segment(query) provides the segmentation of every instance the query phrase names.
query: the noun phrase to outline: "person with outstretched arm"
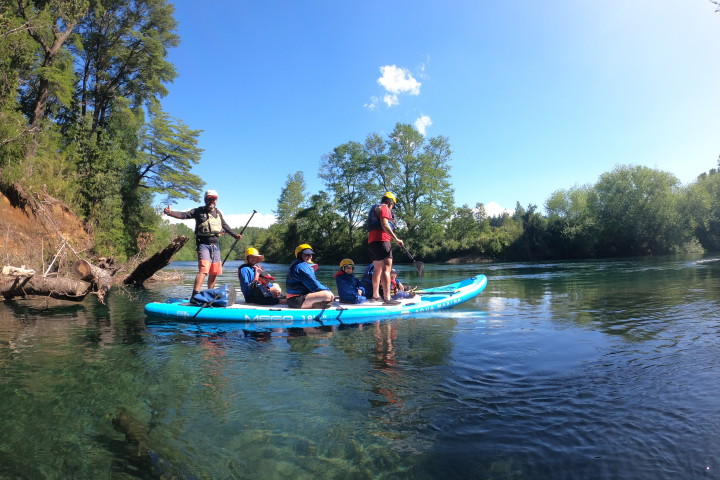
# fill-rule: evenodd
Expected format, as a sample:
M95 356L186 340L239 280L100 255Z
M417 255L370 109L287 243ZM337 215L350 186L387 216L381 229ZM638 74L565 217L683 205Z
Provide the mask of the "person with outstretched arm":
M206 190L204 197L204 205L184 212L172 211L168 205L163 212L170 217L181 219L194 219L196 223L195 230L196 249L198 257L198 273L195 279L192 293L190 297L191 301L202 287L206 275L208 280L208 288L213 290L218 275L222 274L222 263L219 246L220 235L227 233L236 239L242 238L242 234L235 234L225 220L221 212L217 207L218 195L215 190Z

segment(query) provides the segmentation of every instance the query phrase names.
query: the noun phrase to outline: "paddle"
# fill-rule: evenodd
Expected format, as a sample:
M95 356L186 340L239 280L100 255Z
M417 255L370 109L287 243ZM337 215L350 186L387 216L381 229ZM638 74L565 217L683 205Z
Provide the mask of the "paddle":
M461 290L457 289L456 290L448 291L432 291L416 290L414 293L421 295L443 294L454 294L459 292Z
M217 293L214 297L212 301L206 303L200 308L198 310L191 318L195 318L202 310L213 303L217 300L222 296L222 293Z
M414 264L417 270L419 276L422 277L425 264L424 263L420 261L416 261L410 253L405 247L406 246L402 245L401 248Z
M230 254L236 245L239 239L240 238L235 238L235 241L228 252L228 253L220 266L224 266L224 264L227 260L228 259ZM239 235L242 235L256 212L254 209L252 214L245 225L242 229Z

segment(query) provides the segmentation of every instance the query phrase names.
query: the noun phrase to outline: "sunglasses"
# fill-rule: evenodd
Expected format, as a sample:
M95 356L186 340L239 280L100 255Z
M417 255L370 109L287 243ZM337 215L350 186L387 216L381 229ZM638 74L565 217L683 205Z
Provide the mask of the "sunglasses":
M346 265L342 268L349 268L354 270L355 268L355 266L353 265Z

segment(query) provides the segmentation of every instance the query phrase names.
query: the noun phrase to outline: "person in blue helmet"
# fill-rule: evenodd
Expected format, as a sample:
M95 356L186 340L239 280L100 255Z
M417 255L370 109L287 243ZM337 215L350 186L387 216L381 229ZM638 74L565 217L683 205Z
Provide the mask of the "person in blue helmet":
M289 268L286 281L286 303L291 308L303 309L318 308L326 308L331 304L334 299L334 295L329 288L317 280L312 263L314 252L309 244L301 244L295 250L296 259L292 263Z
M351 259L347 258L340 261L340 270L334 276L338 290L338 294L341 303L358 304L366 301L366 291L359 279L355 277L354 272L355 267L354 263Z

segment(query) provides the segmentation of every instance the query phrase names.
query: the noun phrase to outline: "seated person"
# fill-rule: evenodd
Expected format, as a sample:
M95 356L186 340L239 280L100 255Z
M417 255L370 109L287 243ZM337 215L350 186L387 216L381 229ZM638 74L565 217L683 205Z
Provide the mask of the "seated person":
M258 292L254 292L260 283L260 274L264 271L259 264L264 258L255 247L248 247L245 252L245 263L240 266L238 270L238 276L240 281L241 289L247 303L259 303L265 305L272 305L280 303L282 291L278 284L267 281L263 284L265 288L260 288ZM273 298L279 300L272 303L264 303L271 301L266 299L266 292L269 292ZM262 301L253 301L253 299L260 300Z
M258 278L250 288L249 296L246 296L246 302L249 303L264 305L276 305L280 303L285 303L284 299L280 298L280 295L272 289L278 284L272 282L276 279L268 272L263 270L259 274Z
M337 285L339 298L341 303L358 304L366 301L366 290L362 285L360 280L353 275L355 265L351 259L345 258L340 263L340 270L334 275Z
M309 244L301 244L295 250L296 260L290 265L287 276L287 303L290 308L300 308L304 309L317 308L327 308L334 299L334 295L331 290L316 279L315 271L311 264L314 252Z
M390 286L391 290L391 298L396 300L406 298L412 298L415 296L415 292L408 290L398 279L398 274L396 270L392 268L391 273L391 282Z

